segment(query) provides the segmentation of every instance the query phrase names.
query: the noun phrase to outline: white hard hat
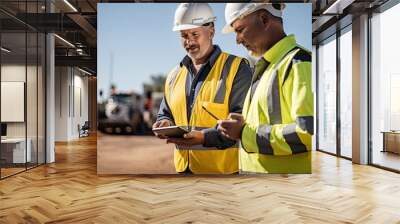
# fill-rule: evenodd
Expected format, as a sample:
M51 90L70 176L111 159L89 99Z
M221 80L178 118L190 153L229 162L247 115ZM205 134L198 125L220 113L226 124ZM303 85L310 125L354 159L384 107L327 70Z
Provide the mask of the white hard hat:
M175 12L174 23L173 31L177 31L196 28L201 26L207 23L214 22L216 18L209 4L205 3L180 3Z
M223 29L221 33L227 33L232 32L234 31L231 25L234 21L260 9L265 9L269 12L274 16L278 17L282 17L282 11L286 5L282 4L280 10L277 9L273 7L271 3L227 3L225 9L225 16L226 24Z

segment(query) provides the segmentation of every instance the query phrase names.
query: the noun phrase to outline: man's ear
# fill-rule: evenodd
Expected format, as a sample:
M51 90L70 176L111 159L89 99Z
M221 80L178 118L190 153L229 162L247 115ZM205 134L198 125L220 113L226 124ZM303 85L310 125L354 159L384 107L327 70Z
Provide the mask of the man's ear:
M210 26L210 39L214 39L213 38L215 34L215 29L213 25L211 28Z
M266 11L261 10L258 16L261 22L264 26L265 27L267 27L267 24L270 22L271 18L270 19Z

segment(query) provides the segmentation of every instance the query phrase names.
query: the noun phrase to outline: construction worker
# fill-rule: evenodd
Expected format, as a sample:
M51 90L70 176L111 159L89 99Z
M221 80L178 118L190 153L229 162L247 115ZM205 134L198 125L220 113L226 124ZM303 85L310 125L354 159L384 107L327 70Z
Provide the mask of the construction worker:
M217 45L213 45L213 39L215 31L214 26L215 17L211 8L207 3L181 3L176 10L173 31L179 31L181 43L187 54L175 69L168 74L165 85L165 95L159 111L157 121L152 128L174 125L191 127L192 131L181 138L168 138L166 142L177 144L174 153L174 163L177 172L184 173L207 174L230 174L238 172L238 143L221 135L216 128L217 120L226 118L230 112L241 113L244 100L251 81L251 70L245 59L223 52ZM165 136L157 136L163 138Z
M311 67L311 56L310 52L297 44L294 35L286 35L282 23L282 16L283 4L252 3L227 3L225 10L226 25L223 30L224 33L235 32L237 44L241 44L253 55L260 58L256 64L251 86L246 98L243 109L243 115L234 113L230 114L227 120L219 121L218 130L225 136L235 140L240 140L240 169L244 172L279 173L311 173L311 148L313 129L313 101Z

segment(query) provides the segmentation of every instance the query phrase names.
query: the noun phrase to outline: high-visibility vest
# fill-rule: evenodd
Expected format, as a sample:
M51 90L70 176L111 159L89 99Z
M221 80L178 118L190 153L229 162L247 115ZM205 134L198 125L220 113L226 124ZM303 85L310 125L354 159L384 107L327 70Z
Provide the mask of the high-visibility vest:
M252 89L250 89L246 97L243 109L243 115L245 119L245 125L242 131L240 155L240 169L244 172L279 173L311 173L311 151L313 128L313 115L314 107L312 87L311 60L310 52L297 45L294 35L290 35L281 40L263 55L264 60L270 62L261 74L258 84L252 96L251 95Z
M200 130L216 126L217 120L208 113L203 107L222 120L229 115L229 98L234 78L237 72L242 59L238 57L222 52L218 57L203 83L193 103L191 112L190 121L187 116L186 89L185 91L186 80L189 74L187 68L183 66L175 68L168 76L165 85L165 98L171 111L176 126L188 126L195 130ZM231 174L239 171L238 164L238 143L230 148L220 149L198 145L187 147L176 146L174 153L174 163L177 172L184 172L188 166L192 172L198 174Z

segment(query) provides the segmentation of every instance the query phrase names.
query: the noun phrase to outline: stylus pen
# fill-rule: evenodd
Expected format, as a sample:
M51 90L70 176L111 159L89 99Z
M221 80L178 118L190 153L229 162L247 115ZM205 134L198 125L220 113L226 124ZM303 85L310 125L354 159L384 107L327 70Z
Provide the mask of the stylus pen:
M204 107L204 105L201 107L211 116L215 119L218 120L222 120L218 118L218 117L213 114L208 110Z

